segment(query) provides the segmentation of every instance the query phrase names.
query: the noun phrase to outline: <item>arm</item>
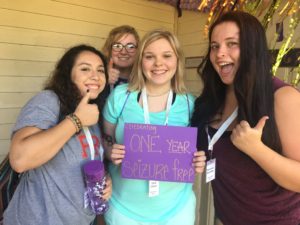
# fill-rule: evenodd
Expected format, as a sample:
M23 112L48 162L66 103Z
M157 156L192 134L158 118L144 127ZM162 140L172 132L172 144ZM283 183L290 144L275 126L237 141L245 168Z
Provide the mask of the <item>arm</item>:
M20 173L40 166L48 161L56 155L62 147L75 133L76 129L73 123L69 119L65 119L56 126L45 131L35 127L26 127L21 129L15 133L12 139L10 148L9 157L12 168L16 171Z
M233 131L232 136L232 141L235 146L255 160L258 164L279 185L289 190L296 192L300 192L300 173L295 171L300 171L300 143L299 139L300 135L300 93L290 87L284 87L277 91L275 95L275 117L277 124L282 145L282 155L269 148L261 140L262 131L267 118L263 117L254 128L251 128L246 121L241 121Z
M10 149L9 156L10 161L12 168L18 172L22 172L26 171L30 169L36 168L42 165L54 157L60 150L63 146L76 132L76 128L71 120L66 118L55 126L46 130L42 130L36 127L26 127L22 128L16 132L13 136ZM87 94L81 101L77 107L75 113L81 121L82 125L85 126L96 124L98 120L99 113L98 109L96 105L88 104L89 94Z
M115 141L115 131L116 125L108 122L108 121L104 119L103 123L104 127L104 131L106 136L110 136L112 140L112 143L109 143L106 139L104 142L105 156L110 160L116 165L120 164L122 161L125 155L125 147L124 145L116 144Z

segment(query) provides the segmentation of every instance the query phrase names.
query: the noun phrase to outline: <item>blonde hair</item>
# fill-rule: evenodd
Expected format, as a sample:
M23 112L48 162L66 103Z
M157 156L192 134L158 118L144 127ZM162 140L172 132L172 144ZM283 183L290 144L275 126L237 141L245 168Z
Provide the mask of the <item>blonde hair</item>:
M136 40L138 46L138 44L140 39L138 34L134 27L127 25L121 25L123 26L119 26L111 30L102 48L102 52L108 60L109 58L110 60L112 51L112 46L115 42L119 40L125 35L132 34Z
M168 41L172 48L177 58L177 68L174 76L171 81L171 85L172 89L175 93L182 94L186 92L186 89L183 78L184 74L183 65L183 53L180 47L179 41L174 34L167 30L163 29L155 29L145 34L139 46L136 58L129 80L128 91L141 91L145 84L146 77L143 73L142 66L142 61L144 50L152 43L160 39L164 39Z

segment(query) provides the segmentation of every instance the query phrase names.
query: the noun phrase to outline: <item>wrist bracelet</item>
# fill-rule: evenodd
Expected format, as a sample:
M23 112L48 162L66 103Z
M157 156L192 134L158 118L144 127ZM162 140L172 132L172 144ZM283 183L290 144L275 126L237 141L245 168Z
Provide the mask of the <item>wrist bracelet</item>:
M76 129L76 133L78 134L81 130L82 128L82 124L80 120L76 114L72 113L68 115L67 114L66 118L70 119L73 123Z

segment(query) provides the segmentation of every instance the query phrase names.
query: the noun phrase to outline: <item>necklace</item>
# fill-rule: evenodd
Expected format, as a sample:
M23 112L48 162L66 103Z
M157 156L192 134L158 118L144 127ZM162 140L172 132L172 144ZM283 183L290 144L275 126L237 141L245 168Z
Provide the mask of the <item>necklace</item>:
M157 97L162 96L170 92L170 90L167 90L166 92L159 94L147 94L147 97Z

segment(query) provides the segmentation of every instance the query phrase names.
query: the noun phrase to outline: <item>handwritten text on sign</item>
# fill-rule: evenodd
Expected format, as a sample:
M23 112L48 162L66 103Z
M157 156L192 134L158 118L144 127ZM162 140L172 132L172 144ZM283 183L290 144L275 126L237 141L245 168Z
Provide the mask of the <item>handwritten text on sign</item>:
M127 178L150 180L182 182L194 182L194 170L192 166L193 154L196 150L196 143L197 129L189 127L167 126L126 123L124 130L124 142L126 154L122 164L122 177Z

